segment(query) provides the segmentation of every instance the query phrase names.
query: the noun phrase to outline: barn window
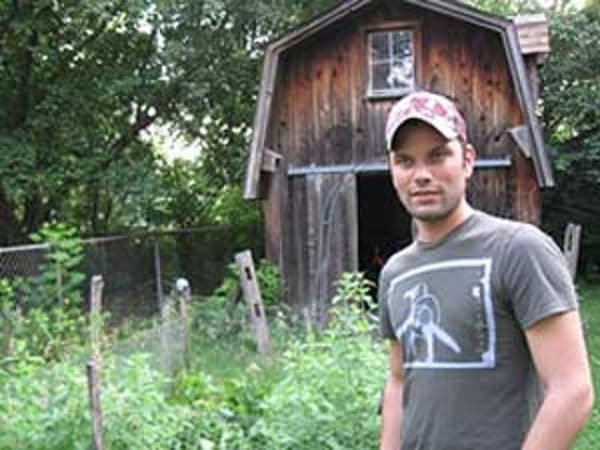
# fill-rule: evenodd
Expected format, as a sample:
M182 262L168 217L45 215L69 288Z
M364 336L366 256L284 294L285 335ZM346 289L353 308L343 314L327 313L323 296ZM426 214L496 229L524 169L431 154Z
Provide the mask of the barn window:
M398 96L406 94L414 90L415 82L415 31L404 29L400 30L375 31L368 34L369 63L369 84L368 95L373 97L382 96Z

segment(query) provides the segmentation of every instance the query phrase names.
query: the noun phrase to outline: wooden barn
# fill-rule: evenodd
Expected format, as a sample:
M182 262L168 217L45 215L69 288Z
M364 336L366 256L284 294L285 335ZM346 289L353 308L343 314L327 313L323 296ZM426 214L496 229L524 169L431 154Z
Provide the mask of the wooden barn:
M267 46L244 188L245 199L260 199L263 204L267 258L279 265L283 275L285 300L294 307L311 306L312 312L322 318L335 287L333 283L343 271L360 270L373 274L385 258L411 241L410 219L396 197L388 173L384 135L385 117L395 101L413 90L427 89L455 99L467 120L469 138L478 152L476 171L469 188L470 203L483 210L533 223L540 223L540 188L553 186L554 180L535 111L537 102L537 70L548 51L548 27L543 15L510 20L485 13L454 1L426 0L348 0Z

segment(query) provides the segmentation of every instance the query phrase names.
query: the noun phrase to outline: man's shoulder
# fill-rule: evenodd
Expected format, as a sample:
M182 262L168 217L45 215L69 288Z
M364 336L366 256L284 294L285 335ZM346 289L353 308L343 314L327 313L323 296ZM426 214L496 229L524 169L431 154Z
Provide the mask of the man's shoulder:
M491 229L495 231L508 232L515 232L521 227L527 224L515 220L490 214L479 210L474 212L475 213L479 222L479 226Z
M478 211L478 213L481 217L482 223L494 231L507 235L511 240L515 240L519 242L534 240L545 240L550 238L547 234L538 227L530 223L515 220L501 217Z
M415 256L418 250L415 242L412 243L400 250L393 254L386 262L382 270L382 277L384 278L390 274L395 272L406 266L406 264L412 260Z
M536 226L532 224L489 214L481 211L476 212L479 222L478 230L483 233L492 235L498 238L508 246L517 242L535 240L543 240L549 238L546 234Z

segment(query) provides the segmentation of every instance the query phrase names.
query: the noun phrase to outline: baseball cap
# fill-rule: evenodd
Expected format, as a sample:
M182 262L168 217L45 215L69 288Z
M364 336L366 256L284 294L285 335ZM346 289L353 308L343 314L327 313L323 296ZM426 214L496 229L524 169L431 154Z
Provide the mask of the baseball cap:
M394 137L399 128L410 119L415 119L425 122L434 128L449 140L459 137L466 142L466 124L464 119L453 102L441 95L425 91L416 91L404 97L393 106L388 116L385 133L386 137L387 150L391 152Z

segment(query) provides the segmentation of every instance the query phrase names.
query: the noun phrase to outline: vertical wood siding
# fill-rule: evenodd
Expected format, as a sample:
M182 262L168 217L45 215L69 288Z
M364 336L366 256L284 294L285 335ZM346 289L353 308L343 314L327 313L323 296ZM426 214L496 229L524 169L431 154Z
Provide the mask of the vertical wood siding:
M420 48L416 49L418 86L445 94L457 100L467 120L469 137L481 157L512 157L511 168L477 171L471 181L468 196L475 207L504 216L539 223L540 213L540 196L532 161L524 157L506 133L507 129L524 123L500 37L492 32L398 2L382 2L373 7L365 7L360 15L330 28L316 37L289 50L281 56L267 135L267 146L285 157L282 172L288 164L293 166L346 164L382 161L385 157L384 127L387 114L396 99L371 99L366 97L368 78L366 39L368 30L393 22L419 22ZM264 207L268 257L280 263L284 271L286 298L292 303L307 305L316 298L330 298L333 279L344 269L355 267L357 259L356 186L354 174L320 175L289 177L282 173L270 175ZM323 208L327 197L340 183L344 186L330 237L323 241ZM329 249L326 273L321 268L324 249Z

